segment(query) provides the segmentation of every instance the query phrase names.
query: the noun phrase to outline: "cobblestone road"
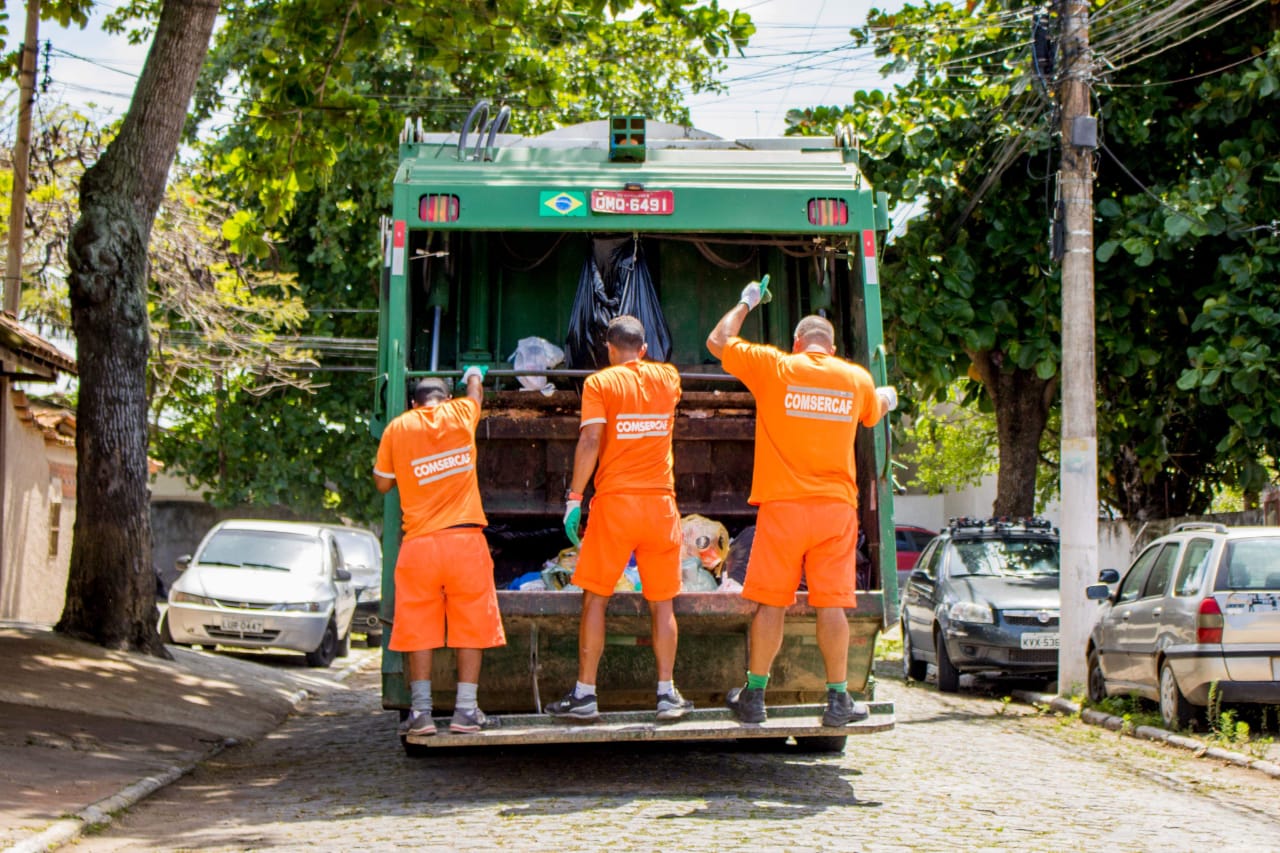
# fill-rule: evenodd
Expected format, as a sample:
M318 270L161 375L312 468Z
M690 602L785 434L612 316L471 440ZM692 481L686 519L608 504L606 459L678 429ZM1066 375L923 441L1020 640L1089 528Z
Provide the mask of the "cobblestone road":
M882 678L879 697L896 701L899 724L893 732L852 738L843 757L681 746L438 751L423 759L407 760L393 734L395 714L380 710L375 665L307 706L273 735L257 743L231 749L122 816L112 828L81 840L76 848L91 851L178 850L533 850L916 849L1101 850L1280 850L1280 784L1274 779L1005 704L990 696L941 695L933 688Z

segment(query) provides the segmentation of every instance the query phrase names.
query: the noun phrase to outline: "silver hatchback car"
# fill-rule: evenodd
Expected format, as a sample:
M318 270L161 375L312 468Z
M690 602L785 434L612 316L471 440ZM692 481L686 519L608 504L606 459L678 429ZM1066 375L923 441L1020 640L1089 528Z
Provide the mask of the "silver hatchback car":
M1165 725L1175 729L1188 726L1202 715L1214 690L1220 701L1238 703L1280 703L1280 527L1228 527L1218 524L1184 524L1145 547L1122 578L1114 569L1100 572L1100 584L1088 587L1089 598L1104 602L1087 644L1088 696L1096 702L1108 695L1133 693L1158 702Z

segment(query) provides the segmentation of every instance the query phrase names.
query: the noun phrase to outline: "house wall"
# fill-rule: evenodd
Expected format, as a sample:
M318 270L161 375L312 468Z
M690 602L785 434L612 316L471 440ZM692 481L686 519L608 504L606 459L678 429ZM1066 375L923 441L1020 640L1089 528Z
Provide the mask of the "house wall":
M193 500L189 492L173 490L170 497L159 497L153 492L150 512L152 536L152 559L166 590L177 577L176 561L178 557L192 554L209 529L219 521L234 518L247 518L296 521L305 519L286 507L255 507L217 508L198 499Z
M977 485L958 491L935 495L909 493L894 496L894 519L896 524L917 526L937 531L945 527L950 519L963 517L978 518L990 518L997 491L997 478L993 475L985 478ZM1056 526L1060 524L1061 504L1055 500L1048 505L1044 511L1037 514L1046 518Z
M15 393L0 401L5 407L3 418L6 486L4 490L2 554L3 569L0 573L0 619L52 625L62 615L69 565L71 536L75 515L75 447L49 442L25 410L25 400ZM51 506L59 504L57 546L51 554Z

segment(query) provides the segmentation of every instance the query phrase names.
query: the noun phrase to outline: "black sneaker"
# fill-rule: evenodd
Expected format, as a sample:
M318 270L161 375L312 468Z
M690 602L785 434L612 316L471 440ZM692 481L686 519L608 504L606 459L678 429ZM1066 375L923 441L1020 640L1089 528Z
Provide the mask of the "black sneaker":
M849 724L867 719L869 715L869 709L865 702L854 702L850 695L845 691L828 690L826 709L822 717L822 725L832 727L841 727Z
M656 719L661 720L675 720L684 716L694 708L694 703L683 698L678 689L673 686L671 692L657 696L657 710Z
M450 732L462 734L478 733L486 726L487 718L483 711L478 708L467 710L455 709L451 719Z
M545 712L554 717L588 721L598 720L599 716L596 694L592 694L581 698L575 696L575 692L571 691L560 700L552 702L545 706Z
M767 718L763 688L751 688L744 686L731 689L726 698L726 703L740 722L754 724L763 723Z

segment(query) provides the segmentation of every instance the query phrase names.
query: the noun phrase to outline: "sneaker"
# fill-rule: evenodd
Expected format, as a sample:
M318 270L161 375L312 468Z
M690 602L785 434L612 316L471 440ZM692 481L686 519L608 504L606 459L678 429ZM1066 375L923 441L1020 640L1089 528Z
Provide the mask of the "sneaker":
M657 697L657 712L656 716L658 720L676 720L684 716L694 708L694 704L690 701L683 698L674 685L671 691Z
M726 703L740 722L753 724L762 723L767 719L763 688L751 688L744 686L731 689L726 698Z
M598 719L599 715L596 695L592 694L581 698L575 696L575 692L571 691L560 700L552 702L545 706L545 712L554 717L561 718L593 721Z
M420 736L431 736L437 733L435 723L430 711L424 712L411 711L407 717L399 724L398 733L401 737L408 735Z
M848 692L829 690L827 696L827 706L822 718L822 725L832 727L839 727L867 719L869 715L869 708L865 702L854 702Z
M487 716L478 708L465 710L456 708L451 719L449 730L453 733L465 734L476 733L482 730L487 725Z

